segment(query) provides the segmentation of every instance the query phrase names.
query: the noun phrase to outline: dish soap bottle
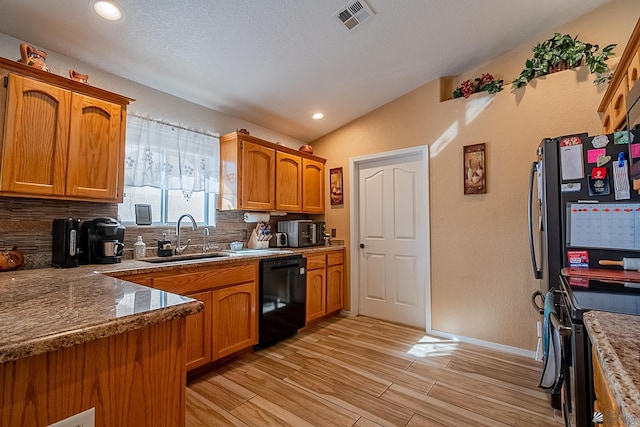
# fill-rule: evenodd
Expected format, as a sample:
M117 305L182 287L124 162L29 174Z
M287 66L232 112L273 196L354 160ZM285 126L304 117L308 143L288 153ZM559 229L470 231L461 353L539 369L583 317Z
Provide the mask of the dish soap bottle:
M137 240L134 244L134 259L145 259L146 245L142 240L142 236L137 236Z

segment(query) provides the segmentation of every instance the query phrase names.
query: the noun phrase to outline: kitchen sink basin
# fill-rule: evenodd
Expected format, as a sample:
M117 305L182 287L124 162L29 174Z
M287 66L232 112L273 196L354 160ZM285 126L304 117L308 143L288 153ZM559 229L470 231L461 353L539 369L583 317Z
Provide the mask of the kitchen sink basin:
M209 259L224 257L228 257L229 254L217 252L213 253L190 254L184 255L179 255L167 257L162 257L152 258L141 260L150 263L161 263L174 262L194 260Z

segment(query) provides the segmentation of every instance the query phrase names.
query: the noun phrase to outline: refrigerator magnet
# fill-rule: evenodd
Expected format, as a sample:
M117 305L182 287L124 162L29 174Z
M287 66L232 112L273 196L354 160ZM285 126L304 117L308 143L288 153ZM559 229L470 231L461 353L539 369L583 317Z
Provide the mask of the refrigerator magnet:
M580 179L584 177L583 158L582 144L576 144L578 145L560 146L560 155L562 178L563 181Z
M588 251L584 250L578 251L567 251L568 263L571 268L589 268L589 262Z
M634 137L633 133L626 131L616 131L618 132L614 132L614 144L627 144L633 142Z
M561 192L565 193L566 192L580 192L581 188L581 183L579 182L572 182L568 183L562 183L561 186Z
M592 175L591 175L593 179L603 179L605 178L607 174L606 169L605 167L597 167L592 169Z
M598 135L593 138L591 142L594 148L603 148L607 146L609 142L608 136L604 135Z
M602 196L610 194L610 187L609 180L606 174L606 168L594 168L594 172L596 169L605 169L605 173L600 172L596 172L588 176L589 196Z
M597 163L599 156L605 156L607 151L603 148L600 149L595 149L587 150L587 162L590 163Z
M597 167L600 167L606 165L612 159L611 156L600 154L597 159L596 163Z
M628 171L627 162L624 158L624 153L620 152L618 157L618 161L613 163L614 190L615 200L626 200L630 199L630 185L628 177Z

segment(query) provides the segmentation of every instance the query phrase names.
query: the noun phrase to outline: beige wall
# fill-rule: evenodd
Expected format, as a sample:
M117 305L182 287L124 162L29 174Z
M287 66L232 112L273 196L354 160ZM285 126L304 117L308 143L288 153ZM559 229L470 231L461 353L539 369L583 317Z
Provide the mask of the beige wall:
M531 307L530 296L540 285L533 277L528 245L527 216L527 192L531 163L535 158L535 149L542 138L580 132L599 133L601 129L597 108L606 88L593 86L592 77L584 67L538 79L513 93L510 85L494 96L477 94L469 98L440 102L440 81L433 81L312 143L317 154L328 159L326 169L342 166L345 172L345 205L326 209L327 228L337 228L337 238L349 241L349 157L426 144L430 146L430 184L432 329L443 332L530 350L535 350L535 322L541 318ZM579 34L580 40L605 44L618 43L615 53L620 56L640 13L640 3L636 0L616 0L602 8L558 29L559 33ZM487 194L463 196L462 150L464 145L487 143ZM454 86L463 79L477 77L485 71L509 82L519 74L535 43L550 37L553 33L541 33L524 46L456 78Z

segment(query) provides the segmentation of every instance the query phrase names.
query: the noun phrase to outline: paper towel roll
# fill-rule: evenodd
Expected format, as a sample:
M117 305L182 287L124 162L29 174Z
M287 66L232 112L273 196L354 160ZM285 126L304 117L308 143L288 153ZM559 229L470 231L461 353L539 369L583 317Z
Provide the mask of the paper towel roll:
M264 222L268 222L271 216L267 213L244 213L243 218L245 222L250 223Z

